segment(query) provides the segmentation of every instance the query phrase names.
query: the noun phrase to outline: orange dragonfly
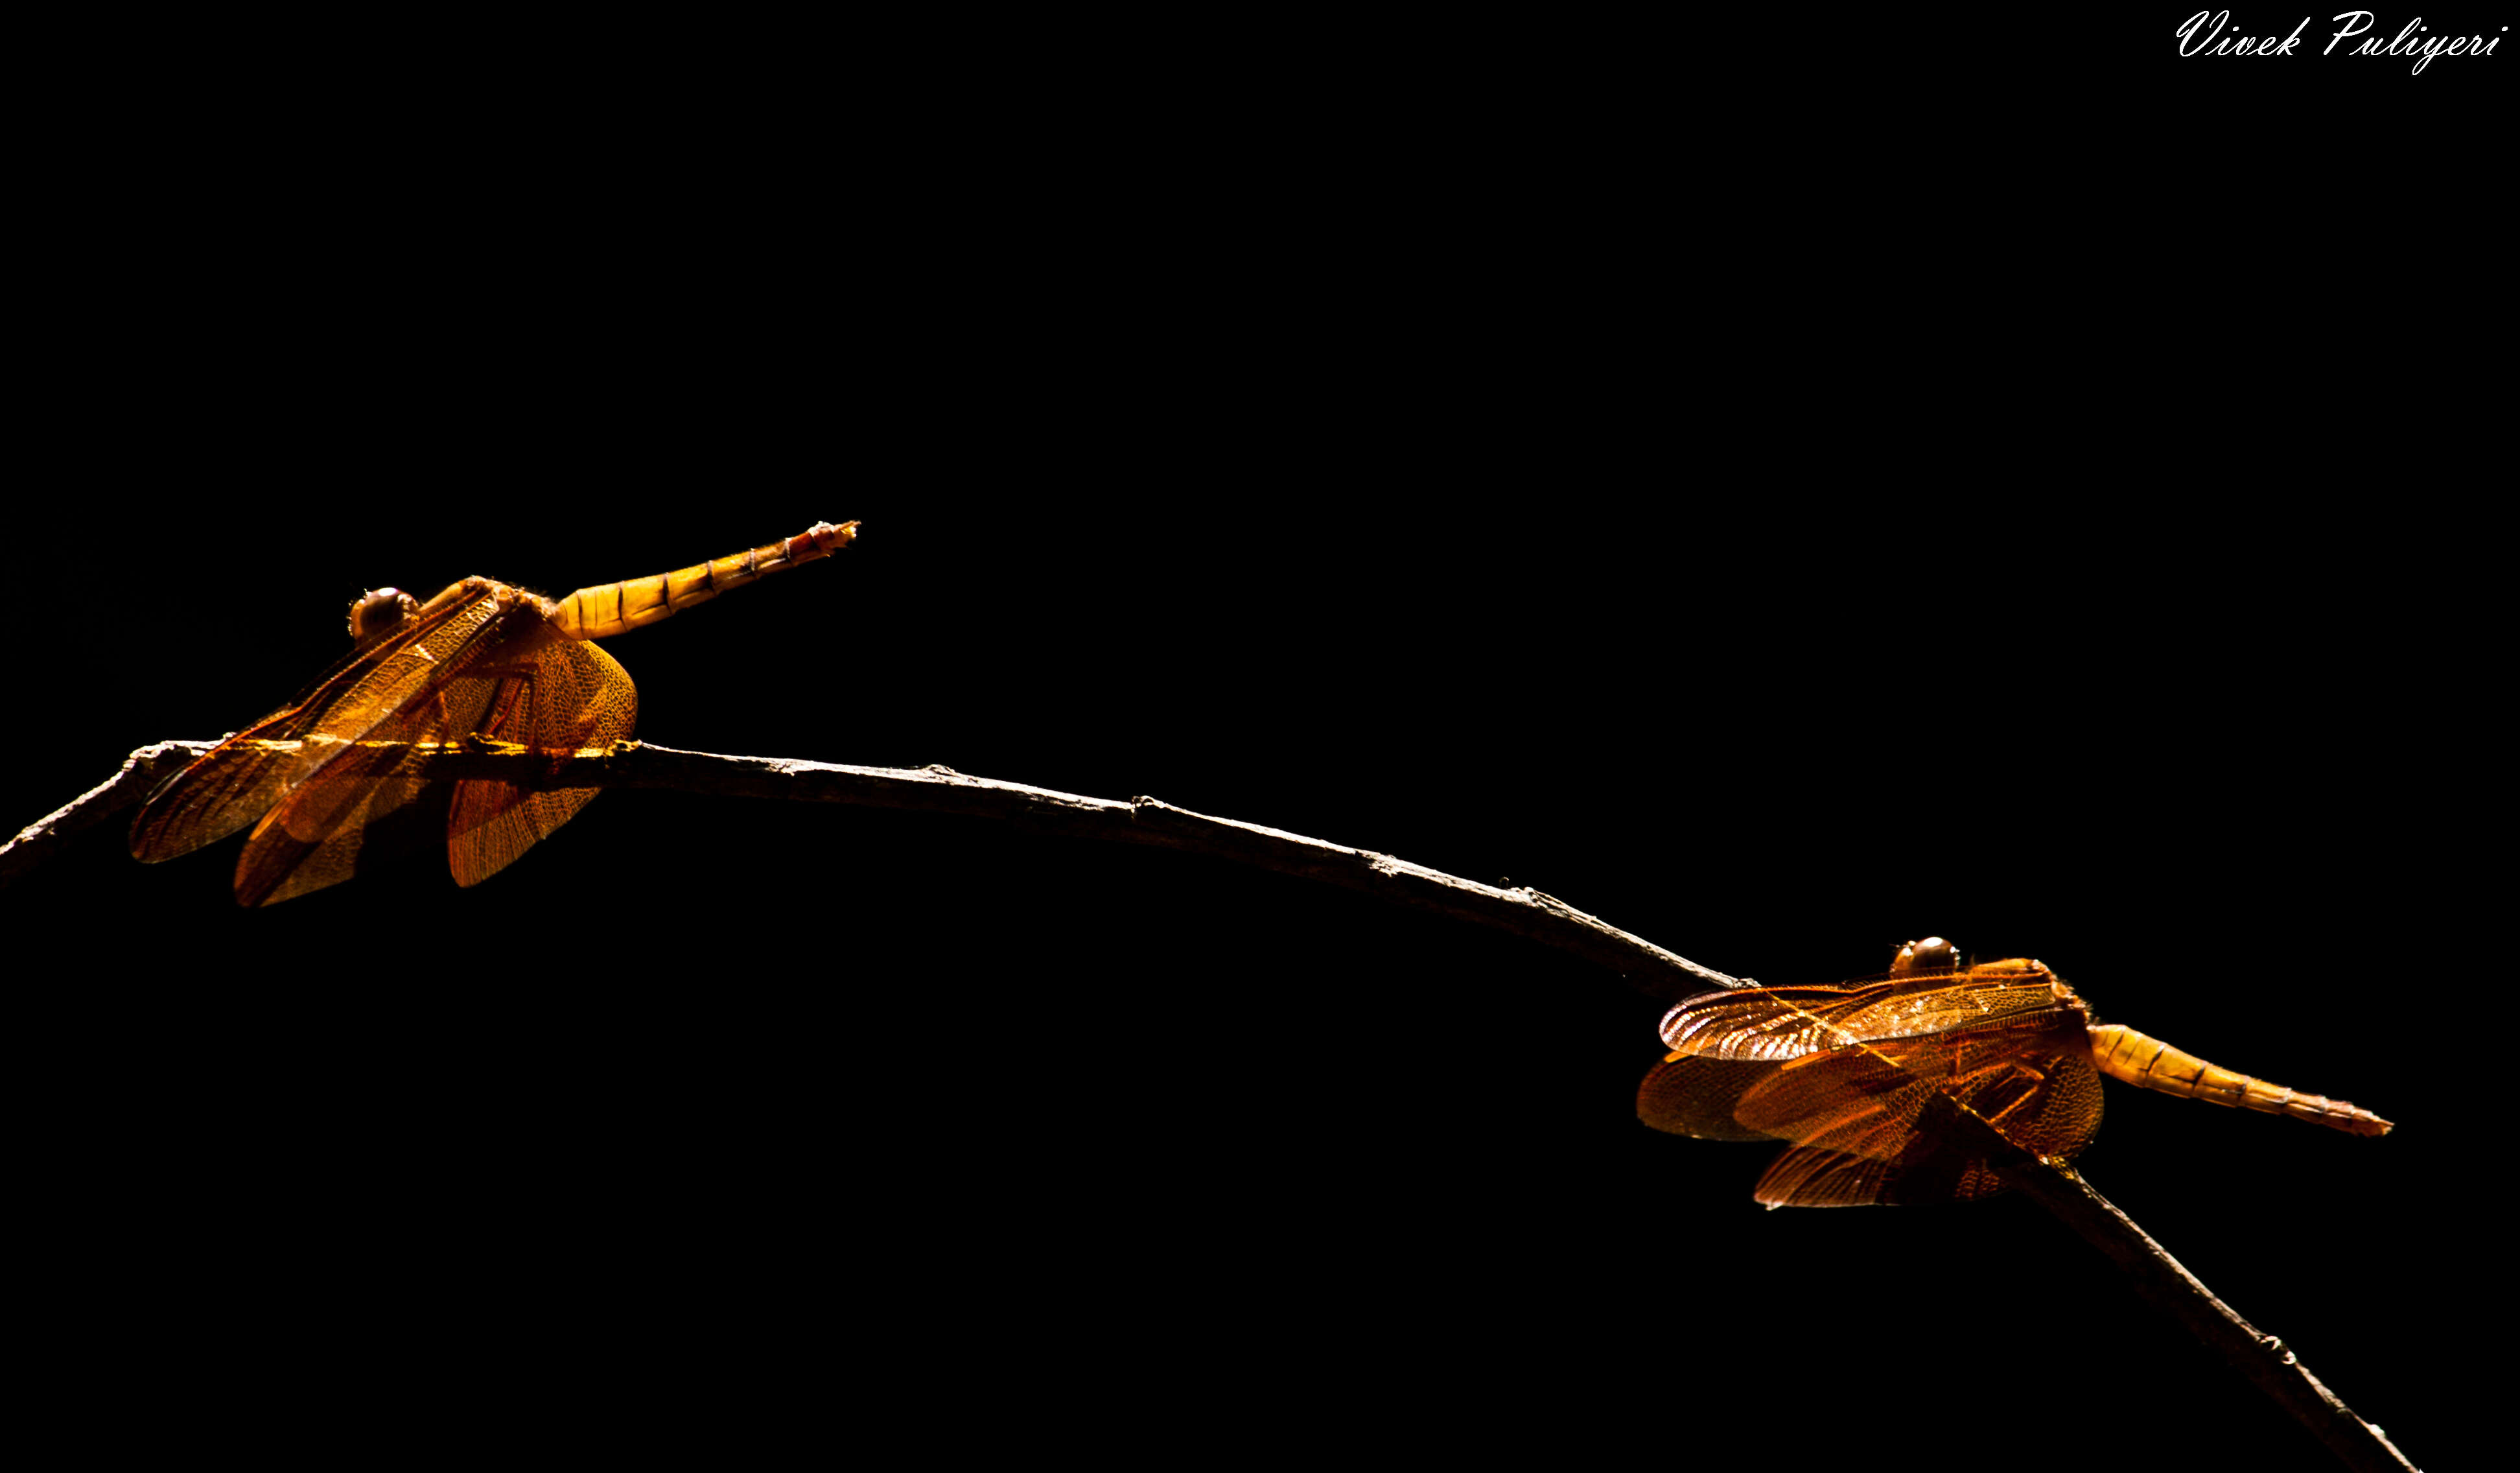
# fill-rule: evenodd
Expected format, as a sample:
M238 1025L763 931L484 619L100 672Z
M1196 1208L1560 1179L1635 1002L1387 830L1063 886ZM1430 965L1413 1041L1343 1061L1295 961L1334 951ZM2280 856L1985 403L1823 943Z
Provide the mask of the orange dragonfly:
M1755 989L1692 996L1667 1012L1660 1029L1671 1053L1645 1078L1639 1096L1639 1117L1656 1128L1706 1139L1786 1141L1789 1147L1761 1177L1753 1195L1767 1206L1825 1207L1973 1200L2007 1189L1997 1166L1980 1150L1944 1136L1964 1106L2027 1153L2068 1161L2090 1144L2102 1115L2100 1075L2170 1093L2304 1120L2360 1135L2384 1135L2392 1123L2343 1101L2300 1093L2220 1068L2124 1026L2095 1024L2082 999L2043 964L2024 957L1961 966L1952 943L1929 937L1905 945L1888 973L1835 987Z
M222 743L159 784L143 804L130 836L134 856L149 863L175 857L252 825L234 879L239 903L254 907L302 895L353 877L363 860L422 824L443 834L456 883L469 888L509 865L592 801L594 787L544 790L489 779L428 779L418 775L414 743L447 744L477 737L522 745L561 762L577 750L626 739L634 726L637 694L630 676L594 640L652 623L754 579L833 554L853 540L858 523L818 524L798 535L670 573L585 588L556 601L484 577L467 577L424 603L394 588L375 589L350 606L351 651L292 701Z

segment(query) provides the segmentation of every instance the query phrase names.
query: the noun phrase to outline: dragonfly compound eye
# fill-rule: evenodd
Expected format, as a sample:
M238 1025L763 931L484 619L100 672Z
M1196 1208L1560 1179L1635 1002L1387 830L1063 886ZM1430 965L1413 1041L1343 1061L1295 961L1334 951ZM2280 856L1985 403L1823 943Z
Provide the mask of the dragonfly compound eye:
M419 605L415 598L391 586L368 592L349 607L348 630L354 641L365 641L392 627L417 612Z
M1891 968L1893 975L1909 975L1955 970L1958 962L1957 947L1942 937L1927 937L1908 943L1901 950Z

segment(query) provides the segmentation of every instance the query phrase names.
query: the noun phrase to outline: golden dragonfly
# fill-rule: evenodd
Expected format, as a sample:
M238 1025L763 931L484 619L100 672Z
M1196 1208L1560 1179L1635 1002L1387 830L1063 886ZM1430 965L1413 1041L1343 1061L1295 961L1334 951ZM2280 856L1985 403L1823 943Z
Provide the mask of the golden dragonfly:
M858 523L817 524L799 534L673 572L583 588L556 601L483 576L467 577L425 602L390 586L368 592L349 609L351 650L294 698L169 776L148 796L132 827L131 852L144 862L170 859L251 825L234 879L239 902L252 907L290 898L350 879L378 849L377 834L423 824L443 836L457 884L473 886L509 865L585 806L598 788L544 789L491 778L425 778L420 748L480 739L521 745L554 770L577 750L626 740L636 720L636 691L628 674L595 640L650 624L763 576L832 556L854 540Z
M1832 987L1748 989L1688 997L1666 1014L1660 1031L1670 1053L1645 1079L1639 1095L1640 1118L1656 1128L1702 1138L1785 1141L1789 1148L1764 1173L1753 1195L1767 1206L1824 1207L1973 1200L2007 1189L1998 1163L1951 1129L1965 1107L2024 1152L2067 1162L2089 1145L2102 1117L2101 1075L2163 1092L2303 1120L2359 1135L2385 1135L2393 1124L2347 1102L2299 1092L2221 1068L2122 1025L2097 1023L2074 990L2037 960L2017 957L1962 966L1951 942L1933 936L1906 944L1886 974Z

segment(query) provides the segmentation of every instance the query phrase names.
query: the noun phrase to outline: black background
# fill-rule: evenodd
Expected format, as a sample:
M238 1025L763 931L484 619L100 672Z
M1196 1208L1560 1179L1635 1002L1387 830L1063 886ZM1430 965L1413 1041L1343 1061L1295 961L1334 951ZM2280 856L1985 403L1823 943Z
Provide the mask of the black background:
M2497 4L2440 6L2295 5L2277 4L2166 6L2160 23L2164 54L2176 63L2182 87L2248 88L2261 98L2361 98L2373 106L2366 118L2373 121L2455 94L2472 101L2508 94L2514 12ZM2436 55L2416 70L2425 44L2454 40L2495 42L2492 53ZM2299 40L2288 55L2241 55L2235 47L2239 40L2283 42L2300 25ZM2354 23L2343 18L2355 10L2369 10L2368 27L2340 42L2331 38ZM2418 25L2405 53L2385 53L2411 21ZM2193 43L2182 43L2179 33L2201 9L2208 19L2195 29ZM2376 44L2374 55L2356 54L2366 41ZM2228 42L2232 47L2219 54L2213 48ZM2213 18L2228 18L2218 31Z
M609 645L642 690L641 735L683 748L960 770L1115 799L1137 794L1545 891L1717 969L1786 983L1868 974L1915 934L2049 961L2109 1018L2400 1122L2378 1142L2114 1088L2090 1174L2220 1293L2423 1458L2461 1414L2436 1332L2470 1289L2445 1073L2492 1024L2462 1005L2491 972L2452 934L2480 910L2480 634L2446 565L2467 519L2315 437L2202 440L2192 400L2234 377L2153 323L2142 375L2125 373L2127 324L2018 263L1913 286L1927 259L1695 208L1529 138L1508 73L1413 70L1487 111L1298 75L1183 136L1184 102L1056 81L1012 103L948 44L710 92L703 107L652 72L429 95L345 139L236 97L213 143L169 124L116 133L52 220L35 484L5 532L20 590L6 814L31 820L148 741L233 729L334 658L350 597L484 574L555 592L733 551L827 519L866 523L848 552ZM1661 1003L1547 950L1263 874L940 817L620 792L473 892L427 862L254 914L228 898L233 848L142 868L108 826L2 896L35 1145L23 1198L67 1393L166 1408L115 1428L226 1436L319 1389L357 1447L412 1440L516 1410L545 1430L723 1450L924 1438L982 1447L1680 1457L1755 1449L1788 1466L1916 1444L2093 1465L2105 1414L2198 1451L2316 1458L2313 1446L2031 1206L1762 1213L1748 1195L1768 1151L1657 1136L1632 1116ZM1583 89L1579 139L1655 127L1651 90Z
M946 1382L1088 1421L1143 1400L1242 1415L1247 1398L1286 1404L1260 1435L1302 1440L1320 1407L1362 1404L1398 1438L1447 1414L1552 1439L1627 1438L1722 1392L1781 1414L1807 1377L1893 1358L1944 1395L2035 1372L2011 1419L2104 1401L2210 1414L2235 1447L2277 1436L2246 1392L2137 1305L2082 1246L2027 1206L1764 1214L1748 1198L1766 1152L1656 1136L1632 1119L1659 1005L1543 949L1209 862L1055 842L950 817L612 793L512 871L462 893L430 862L257 913L233 907L228 848L144 869L105 830L6 898L22 946L49 940L39 1051L68 1217L114 1304L221 1341L241 1317L305 1350L383 1334L421 1356L565 1357L578 1376L653 1375L793 1376L850 1402ZM1781 982L1870 972L1911 933L2049 959L2103 1010L2227 1063L2389 1113L2403 1129L2376 1142L2159 1097L2120 1095L2087 1165L2105 1191L2376 1418L2419 1426L2434 1407L2415 1336L2445 1271L2420 1210L2445 1139L2425 997L2447 893L2432 849L2462 779L2361 693L2391 680L2372 636L2322 622L2294 579L2158 569L2111 588L2042 538L1965 548L1798 519L1598 514L1509 484L1378 513L1290 493L1173 518L1042 498L883 494L802 473L785 489L589 507L576 529L443 494L552 587L668 563L822 513L865 515L864 539L839 556L613 644L643 687L643 733L677 746L959 769L1110 797L1137 793L1547 890L1711 965ZM367 516L340 548L379 576L340 577L315 544L169 529L138 579L71 630L89 720L35 765L64 799L146 738L222 730L329 656L337 604L383 575L425 585L477 564L450 532ZM863 1344L888 1347L882 1373L838 1368Z

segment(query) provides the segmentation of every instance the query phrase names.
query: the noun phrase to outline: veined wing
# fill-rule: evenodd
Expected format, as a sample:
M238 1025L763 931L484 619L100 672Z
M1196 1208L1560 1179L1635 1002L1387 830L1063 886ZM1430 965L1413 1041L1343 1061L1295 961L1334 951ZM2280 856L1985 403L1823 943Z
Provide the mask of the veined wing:
M1781 1065L1742 1093L1733 1113L1739 1125L1794 1146L1770 1168L1754 1195L1770 1205L1829 1206L1971 1199L2005 1189L1997 1163L1951 1128L1961 1106L1977 1114L2023 1153L2070 1158L2089 1144L2101 1117L2100 1085L2080 1010L2057 1005L2039 1013L1803 1056Z
M1639 1118L1646 1125L1668 1132L1708 1139L1748 1141L1773 1139L1764 1131L1742 1125L1735 1115L1742 1097L1780 1067L1771 1063L1678 1055L1651 1069L1641 1086L1638 1101Z
M1660 1028L1666 1045L1678 1054L1714 1059L1779 1062L1861 1042L1923 1036L2033 1014L2057 1005L2058 996L2046 974L2006 973L1976 977L1963 973L1893 979L1850 988L1779 988L1710 993L1686 1000L1667 1012Z
M545 766L565 762L575 750L628 738L636 722L636 691L629 674L599 646L590 642L555 638L541 650L530 678L510 677L502 681L481 729L484 735L530 746ZM459 886L471 887L498 872L573 816L602 790L596 788L533 789L503 781L469 779L457 784L448 830L449 866Z
M379 726L369 744L348 746L267 813L248 840L238 860L235 887L239 902L251 907L290 898L352 878L363 864L384 852L404 851L445 834L444 816L454 784L418 777L419 760L408 747L382 744L445 740L451 723L442 703L429 701L398 720Z
M1845 987L1777 988L1708 993L1687 999L1666 1013L1661 1030L1672 1054L1646 1077L1639 1092L1640 1119L1657 1129L1708 1139L1750 1140L1786 1138L1768 1127L1743 1123L1739 1110L1748 1093L1770 1081L1783 1063L1849 1048L1865 1040L1860 1029L1889 1019L1884 1010L1903 998L1917 996L1919 986L1953 987L1955 977L1946 973L1929 979L1881 979ZM1948 1016L1957 1003L1945 1003L1939 1011L1903 1014L1911 1027L1929 1017Z
M424 679L438 657L419 655L442 644L446 628L479 613L479 601L449 598L467 585L458 584L374 642L362 644L335 663L292 701L231 737L161 783L146 801L132 830L131 848L136 858L151 862L172 858L218 840L264 817L289 793L327 761L341 756L341 728L353 714L362 730L372 730L383 714L379 709L388 693L407 690ZM290 741L309 743L294 753L273 751L264 743Z
M409 714L438 697L452 681L479 673L475 667L498 658L493 652L520 648L544 618L531 596L488 579L473 577L443 590L409 621L414 629L389 633L369 669L337 697L306 733L307 741L284 780L284 795L341 758L338 749L352 742L396 740L384 733L387 723L404 725ZM410 737L415 740L461 738L472 729L451 719L430 738Z
M495 607L476 628L454 620L431 645L448 652L444 659L418 661L427 678L397 683L382 677L365 706L342 716L340 730L361 732L285 797L256 829L240 860L236 887L242 903L274 903L347 880L378 852L377 838L403 808L417 804L444 821L428 828L410 823L396 838L442 838L458 884L472 885L505 867L581 808L600 789L535 790L530 784L492 780L428 781L409 744L451 742L474 734L528 746L557 765L577 749L627 737L635 721L635 690L627 673L596 645L562 639L533 607ZM493 601L484 598L466 611L468 616Z

